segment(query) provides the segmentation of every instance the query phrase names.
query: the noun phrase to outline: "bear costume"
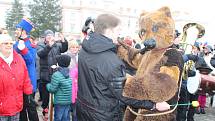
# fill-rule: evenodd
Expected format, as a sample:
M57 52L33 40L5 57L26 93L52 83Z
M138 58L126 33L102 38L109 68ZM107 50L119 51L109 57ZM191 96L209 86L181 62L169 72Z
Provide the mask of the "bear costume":
M176 106L171 106L170 110L161 115L156 113L162 113L155 110L135 109L131 107L127 107L124 117L124 121L176 121L176 108L178 99L179 99L178 94L180 90L181 78L183 67L184 62L183 60L182 53L177 50L179 49L172 47L175 36L175 26L173 18L172 20L170 9L167 7L163 7L158 10L153 12L147 13L142 13L139 20L140 28L139 35L142 43L149 40L153 40L156 42L156 46L152 49L143 53L139 50L131 47L122 42L119 43L121 44L118 48L117 54L122 60L126 62L133 68L137 70L135 75L128 76L124 86L123 92L123 96L140 100L150 100L154 102L161 102L165 101L172 105L176 105ZM155 114L155 116L143 116L146 114Z

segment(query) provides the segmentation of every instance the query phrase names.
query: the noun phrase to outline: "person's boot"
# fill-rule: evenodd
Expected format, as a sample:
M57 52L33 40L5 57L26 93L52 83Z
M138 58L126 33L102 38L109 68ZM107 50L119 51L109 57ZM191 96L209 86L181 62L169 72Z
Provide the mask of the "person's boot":
M187 121L194 121L194 119L187 119Z
M196 108L190 107L188 112L187 115L187 121L194 121L195 110L198 108Z
M201 113L202 114L206 114L204 107L203 109L202 107L200 111Z
M187 121L194 121L194 118L193 117L189 117L188 116Z
M196 114L200 114L201 112L200 111L200 107L199 107L195 109L195 112Z
M48 121L48 111L49 111L47 107L45 110L44 108L42 112L43 116L43 121Z

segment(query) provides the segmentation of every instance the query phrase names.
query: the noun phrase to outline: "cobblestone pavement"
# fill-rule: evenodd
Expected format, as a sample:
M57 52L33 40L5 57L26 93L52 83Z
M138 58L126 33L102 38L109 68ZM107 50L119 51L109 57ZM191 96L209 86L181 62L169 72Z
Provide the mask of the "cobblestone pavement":
M212 107L208 108L205 108L206 114L195 114L195 121L215 121L215 107L211 108Z
M215 121L215 107L209 107L209 104L207 104L207 108L205 108L206 114L195 114L194 119L195 117L195 121ZM37 108L38 113L40 121L43 121L42 114L42 109L40 105L41 105L41 102L39 102L39 106ZM36 94L36 102L38 99L38 94ZM207 99L207 102L209 102L209 99Z
M215 121L215 107L211 108L206 108L206 114L195 114L195 121ZM37 108L40 121L43 121L42 114L42 109L43 108L39 107Z
M212 108L209 104L211 98L209 97L207 97L207 101L205 102L207 102L205 110L206 112L206 114L195 114L195 121L215 121L215 102L214 100L213 106Z

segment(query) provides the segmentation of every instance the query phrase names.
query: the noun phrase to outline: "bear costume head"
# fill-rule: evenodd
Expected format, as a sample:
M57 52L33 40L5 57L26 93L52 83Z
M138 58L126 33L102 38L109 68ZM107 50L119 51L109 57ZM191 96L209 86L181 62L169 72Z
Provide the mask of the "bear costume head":
M169 47L173 43L175 31L175 26L174 21L171 16L170 9L167 7L163 7L156 11L148 13L145 12L141 13L139 21L139 26L140 28L139 35L142 41L153 39L156 41L156 48L164 48Z

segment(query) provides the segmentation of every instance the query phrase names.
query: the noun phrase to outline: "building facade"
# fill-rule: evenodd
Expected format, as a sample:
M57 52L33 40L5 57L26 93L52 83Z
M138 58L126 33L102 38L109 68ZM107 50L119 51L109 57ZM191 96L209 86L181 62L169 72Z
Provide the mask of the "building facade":
M122 23L122 35L125 36L130 36L135 39L138 35L138 18L142 9L139 8L143 8L156 7L157 10L159 7L149 5L149 3L145 3L143 6L139 7L136 6L136 4L130 5L133 1L125 0L61 0L60 2L62 6L63 10L62 11L62 32L67 35L70 36L79 37L82 35L81 32L82 27L87 17L90 17L95 18L100 14L104 13L108 13L113 14L120 18ZM172 10L172 15L176 22L176 28L180 30L178 31L182 31L183 24L184 25L189 22L193 22L193 19L190 13L186 12L182 10ZM13 0L0 0L0 27L5 27L5 19L7 11L7 10L11 8ZM22 0L24 4L23 5L26 10L27 8L27 4L26 0ZM28 15L27 10L25 14L27 17Z
M124 32L122 32L123 34L132 33L127 31L132 31L137 32L138 24L138 19L139 11L135 8L129 8L123 7L123 5L118 4L116 1L112 0L62 0L63 12L62 25L63 23L63 32L66 33L70 33L79 35L81 31L81 29L87 17L90 17L95 18L100 14L105 13L109 13L115 15L121 19Z
M139 11L135 8L122 7L124 6L119 4L114 0L61 0L62 8L63 6L62 15L63 13L62 23L63 33L67 34L68 35L70 34L79 36L81 33L81 29L87 17L90 17L95 18L100 14L104 13L108 13L113 14L120 18L122 21L123 30L125 30L126 31L121 33L126 34L131 33L133 32L127 32L130 31L137 32L138 24L138 19ZM1 13L0 14L1 17L0 22L0 27L5 27L5 21L7 10L9 10L12 6L12 4L13 0L9 0L5 1L6 0L0 0L0 9ZM25 2L24 7L28 6ZM27 10L25 14L29 14L27 12Z

